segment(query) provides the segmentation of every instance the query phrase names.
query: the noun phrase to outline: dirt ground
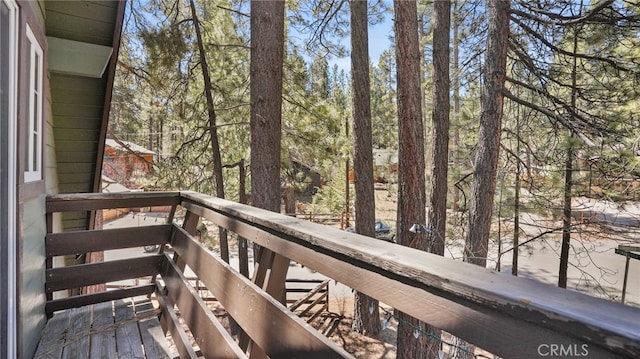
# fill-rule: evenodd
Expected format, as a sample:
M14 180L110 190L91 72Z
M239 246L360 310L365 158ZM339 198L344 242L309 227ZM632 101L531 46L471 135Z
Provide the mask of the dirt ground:
M335 298L329 301L329 311L341 317L339 324L336 328L328 337L334 342L342 347L356 358L396 358L396 338L397 322L393 317L388 318L384 311L381 310L381 321L383 324L383 328L377 338L371 338L357 333L351 330L351 326L353 321L353 308L354 310L353 296L347 296L349 297ZM383 306L387 310L391 310L389 307Z
M355 332L351 328L353 320L354 301L353 294L338 298L332 298L329 303L329 311L341 318L339 324L333 332L327 334L330 339L355 357L360 359L375 359L396 358L396 348L397 320L392 316L388 315L393 309L381 303L380 320L383 325L380 333L375 339ZM397 203L393 185L375 183L376 217L385 221L389 224L395 223Z
M394 309L380 302L380 318L382 325L382 330L376 338L371 338L350 330L353 320L354 300L353 295L347 295L339 298L332 298L329 303L329 311L340 318L339 324L333 332L329 333L325 332L328 338L342 347L356 358L361 359L375 359L396 358L396 339L398 322L392 314ZM375 183L376 217L385 221L389 224L394 224L396 220L397 202L397 193L395 185L389 184ZM445 359L451 356L451 347L445 344L455 342L454 338L448 333L443 333ZM494 358L491 354L475 347L474 351L479 357Z
M329 338L357 358L380 358L396 358L396 338L397 322L393 317L389 318L387 314L381 310L381 322L384 324L381 333L375 338L370 338L366 336L355 332L350 329L353 321L353 311L354 307L353 296L349 295L341 298L332 298L329 303L329 311L342 317L338 326L334 332L329 334ZM390 189L389 185L377 183L375 187L376 213L376 217L385 220L389 223L394 223L396 219L396 197L392 188ZM381 305L388 310L393 309Z

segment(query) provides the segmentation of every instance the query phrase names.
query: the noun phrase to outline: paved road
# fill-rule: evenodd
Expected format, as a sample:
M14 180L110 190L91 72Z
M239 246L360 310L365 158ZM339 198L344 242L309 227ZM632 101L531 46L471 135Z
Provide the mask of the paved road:
M620 245L629 245L640 246L640 229L610 226L608 230L615 230L624 235L616 237L626 239L593 239L597 237L586 233L572 233L570 248L567 288L607 299L620 301L626 260L624 256L615 254L615 249ZM520 247L519 251L518 272L520 276L530 278L557 286L561 247L561 233L545 235ZM630 262L625 303L640 306L640 261L631 259ZM522 235L520 241L533 237L546 230L545 224L538 226L539 219L535 216L522 215L521 225L526 235ZM506 252L501 257L500 273L511 276L513 251L505 251L512 248L512 234L504 235L501 252ZM446 256L458 259L462 257L463 244L461 240L448 244ZM487 267L496 270L498 255L498 243L490 243Z

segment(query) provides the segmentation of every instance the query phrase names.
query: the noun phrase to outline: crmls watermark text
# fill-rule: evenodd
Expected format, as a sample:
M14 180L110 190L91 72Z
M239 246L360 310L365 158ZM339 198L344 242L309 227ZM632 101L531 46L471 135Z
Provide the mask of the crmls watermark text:
M542 357L585 357L589 355L588 346L587 344L577 345L579 344L542 344L538 346L538 354Z

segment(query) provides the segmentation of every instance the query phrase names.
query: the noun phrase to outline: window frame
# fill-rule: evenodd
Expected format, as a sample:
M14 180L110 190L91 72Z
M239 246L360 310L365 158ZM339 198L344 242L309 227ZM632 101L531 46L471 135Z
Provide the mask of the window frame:
M26 25L27 63L27 81L26 85L27 91L26 111L27 115L25 130L25 147L24 180L25 183L38 181L42 180L43 172L43 112L44 90L43 82L44 60L44 52L42 46L28 24Z

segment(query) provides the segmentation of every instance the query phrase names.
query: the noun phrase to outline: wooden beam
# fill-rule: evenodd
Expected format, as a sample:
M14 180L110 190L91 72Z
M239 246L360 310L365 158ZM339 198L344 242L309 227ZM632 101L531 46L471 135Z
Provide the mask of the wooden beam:
M49 317L50 315L57 311L71 308L75 308L87 305L119 299L152 294L156 286L148 284L150 285L143 285L130 288L111 290L99 293L81 295L57 299L48 301L45 306L45 311Z
M103 165L105 144L106 139L111 107L113 93L113 89L116 73L125 11L126 1L119 1L117 5L117 9L113 31L113 38L111 46L114 52L110 59L107 70L104 97L104 103L102 107L102 114L100 124L100 131L97 139L97 143L95 163L95 167L93 170L93 175L92 188L93 192L101 192L102 169Z
M45 239L46 247L46 256L51 257L79 253L92 252L124 248L139 247L146 245L155 244L159 245L168 243L173 225L167 224L161 225L123 228L103 230L81 231L55 233L47 234Z
M334 358L351 357L344 350L311 328L303 321L284 307L281 303L273 298L221 260L210 253L181 229L174 235L173 248L221 303L232 317L257 345L268 355L273 358Z
M194 288L190 285L178 266L167 256L166 259L162 277L165 283L166 289L166 295L169 299L171 303L175 303L179 310L181 316L193 334L196 342L198 344L203 355L208 358L234 358L245 357L244 353L238 346L234 340L202 299ZM203 247L202 250L207 251Z
M200 220L200 216L190 211L187 211L184 218L183 222L182 229L188 233L193 236L197 229L198 224ZM179 254L174 251L173 260L181 271L184 271L185 267L185 264L183 260L179 258ZM174 224L174 229L173 236L180 227Z
M117 358L114 319L113 304L111 301L100 303L92 306L92 320L91 327L92 333L90 340L91 341L90 346L91 350L90 354L90 358Z
M119 300L114 303L115 321L116 323L120 323L116 330L116 338L117 346L120 358L144 358L142 338L137 323L132 300Z
M122 280L154 275L159 273L164 259L164 255L151 255L149 256L95 263L76 265L50 269L46 270L46 291L50 292L67 289Z
M34 359L57 359L61 357L64 346L67 329L70 327L70 317L67 315L60 315L58 316L53 316L47 323L41 334L41 338L38 344L38 347L34 356Z
M303 304L307 303L313 296L320 292L327 296L328 296L328 285L329 281L325 280L318 285L310 291L303 289L304 292L308 293L288 307L292 311L294 311ZM288 293L291 290L287 289Z
M636 319L640 314L640 309L626 306L540 283L529 279L503 275L483 268L394 244L376 240L356 234L224 200L190 192L182 192L183 205L195 212L197 206L201 215L240 235L415 317L451 333L503 357L538 357L538 346L550 343L568 346L585 344L593 356L640 356L640 324Z
M638 260L640 260L640 254L635 252L640 251L637 249L638 247L629 247L625 248L622 246L619 246L624 248L617 248L615 249L615 253L621 255ZM628 249L628 248L632 248L632 249ZM633 248L637 248L636 249L633 249Z
M166 359L172 359L172 354L168 342L158 320L157 316L147 317L146 318L138 319L138 325L145 350L145 355L147 358ZM136 317L139 318L141 313L138 310L138 305L136 305ZM153 305L148 302L148 304L153 310Z
M319 304L324 304L320 307L322 308L316 312L320 313L324 309L328 302L328 296L326 292L325 293L318 296L318 297L306 306L308 307L298 314L298 315L302 317L303 316L310 311L314 307ZM312 297L308 297L309 301Z
M161 313L160 321L164 331L170 333L180 358L187 358L196 359L199 357L191 345L190 341L182 327L182 324L174 311L173 306L169 304L169 300L165 294L163 288L158 288L157 297Z
M62 353L61 359L89 358L90 336L92 316L90 307L86 306L85 307L70 309L70 324L66 331L67 338L64 349ZM69 338L73 338L73 340L69 340Z
M179 192L134 192L132 193L83 193L71 194L51 195L47 196L46 205L46 209L47 213L57 212L84 211L113 208L136 208L156 206L175 205L179 204L180 196Z

